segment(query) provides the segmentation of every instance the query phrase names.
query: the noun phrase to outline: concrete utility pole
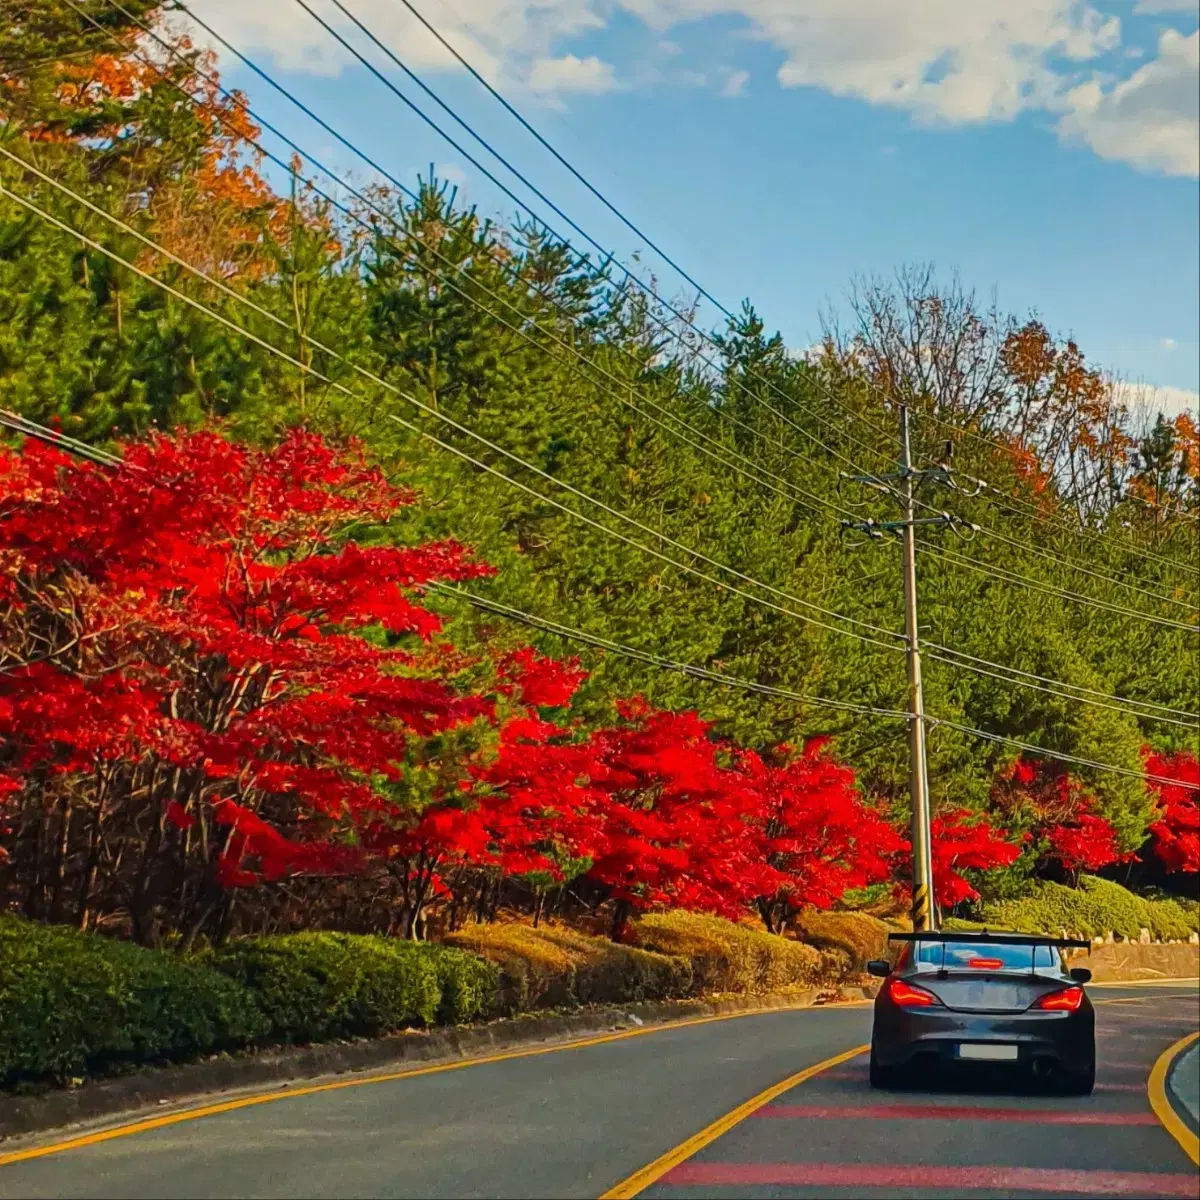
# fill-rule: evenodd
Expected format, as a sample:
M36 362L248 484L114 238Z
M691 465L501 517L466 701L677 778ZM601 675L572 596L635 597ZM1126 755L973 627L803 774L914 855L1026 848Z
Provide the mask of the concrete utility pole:
M934 925L931 849L931 824L926 761L925 720L919 642L913 488L907 406L901 405L899 411L900 426L901 478L900 498L903 521L903 568L906 642L909 690L910 790L912 809L910 832L912 851L912 915L914 931L933 930Z
M947 465L924 471L913 470L911 459L908 407L899 405L900 471L884 476L854 476L849 478L896 496L901 504L901 521L840 522L844 527L866 533L871 539L900 534L902 545L905 630L908 683L911 818L910 837L912 848L912 919L914 931L931 931L936 928L932 868L931 816L926 755L926 719L924 709L920 655L916 566L916 526L925 525L978 528L947 513L925 518L914 517L916 488L928 479L957 489Z

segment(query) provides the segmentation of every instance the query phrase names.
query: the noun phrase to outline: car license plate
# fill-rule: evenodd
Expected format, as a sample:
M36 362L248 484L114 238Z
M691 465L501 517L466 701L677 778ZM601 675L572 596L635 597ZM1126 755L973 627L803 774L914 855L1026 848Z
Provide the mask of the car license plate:
M1013 1061L1018 1059L1018 1046L992 1043L964 1043L957 1046L957 1056L962 1059L1001 1061Z

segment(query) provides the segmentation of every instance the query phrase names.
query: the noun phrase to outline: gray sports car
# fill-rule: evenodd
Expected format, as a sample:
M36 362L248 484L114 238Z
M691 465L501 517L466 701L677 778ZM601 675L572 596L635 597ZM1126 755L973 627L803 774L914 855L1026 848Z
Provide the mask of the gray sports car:
M1094 1009L1083 987L1092 977L1087 968L1068 968L1062 951L1072 946L1091 948L1087 941L985 931L981 933L929 932L890 935L901 947L894 965L883 959L868 963L869 972L885 979L875 1000L870 1057L870 1080L872 1087L892 1087L914 1077L918 1071L956 1064L1006 1064L1056 1082L1064 1092L1083 1095L1092 1092L1095 1075Z

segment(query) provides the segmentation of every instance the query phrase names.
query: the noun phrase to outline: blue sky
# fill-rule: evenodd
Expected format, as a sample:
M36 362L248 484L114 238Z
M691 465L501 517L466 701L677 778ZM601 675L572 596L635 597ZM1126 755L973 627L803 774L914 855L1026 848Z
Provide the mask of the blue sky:
M1035 310L1053 331L1074 335L1089 356L1128 380L1167 389L1157 397L1170 407L1195 406L1200 383L1200 232L1197 179L1200 140L1197 12L1194 0L625 0L546 0L536 9L499 0L412 0L606 196L731 309L748 295L768 323L799 348L817 339L822 311L842 305L850 278L927 260L1016 313ZM397 176L411 182L433 162L485 213L505 217L515 206L332 40L293 0L191 0L192 8ZM397 0L342 0L457 111L600 243L626 258L636 249L667 295L687 287L556 163L422 32ZM222 74L249 93L251 103L318 157L365 180L369 171L226 55ZM451 126L377 51L370 55L403 91ZM327 0L307 1L367 51L367 43ZM507 182L508 176L458 128L454 135Z

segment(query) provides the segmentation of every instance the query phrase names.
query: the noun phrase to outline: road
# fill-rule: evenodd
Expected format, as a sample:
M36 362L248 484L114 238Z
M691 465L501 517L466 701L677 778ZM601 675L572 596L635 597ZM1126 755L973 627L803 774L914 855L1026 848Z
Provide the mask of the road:
M0 1197L568 1197L879 1196L1121 1195L1194 1197L1200 1193L1198 1169L1150 1108L1145 1084L1162 1051L1198 1027L1198 996L1194 985L1150 988L1096 988L1099 1058L1097 1091L1089 1098L1066 1098L985 1081L886 1094L868 1089L865 1056L853 1052L869 1038L870 1008L865 1005L751 1015L608 1036L583 1045L524 1053L476 1065L426 1068L386 1082L357 1081L63 1148L42 1143L35 1156L0 1166ZM778 1084L799 1073L810 1076L781 1090Z

